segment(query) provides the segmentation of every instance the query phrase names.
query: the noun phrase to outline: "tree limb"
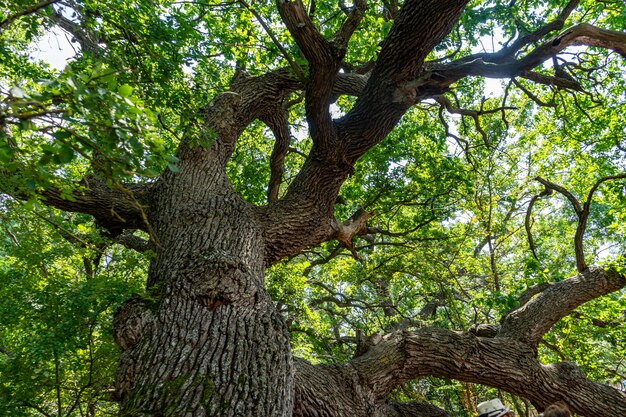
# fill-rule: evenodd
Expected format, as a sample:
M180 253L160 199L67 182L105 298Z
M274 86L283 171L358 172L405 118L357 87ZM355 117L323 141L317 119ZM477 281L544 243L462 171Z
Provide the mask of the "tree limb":
M574 277L555 283L518 309L510 313L504 320L498 337L519 340L532 346L536 346L545 333L549 331L555 323L581 305L591 300L621 289L626 285L626 277L613 269L592 268L585 271Z
M388 404L388 417L449 417L450 415L443 410L431 404L422 402L413 401L405 403L397 403L393 402Z
M608 386L588 380L577 367L567 362L548 365L542 365L536 358L535 350L522 342L506 338L484 338L468 333L432 328L423 328L410 332L400 332L387 336L364 355L354 359L344 366L353 366L366 381L365 386L371 386L375 398L386 398L391 390L411 379L427 376L434 376L491 386L530 399L540 410L557 401L564 401L579 415L590 417L610 417L626 413L626 394Z
M150 247L150 243L146 240L134 235L132 230L124 232L118 236L112 238L113 242L120 244L128 248L136 251L141 253L147 251Z
M262 119L272 131L276 139L274 145L270 158L270 177L267 194L268 202L273 202L278 200L280 185L283 179L284 167L284 159L288 152L290 143L290 136L288 116L288 111L281 106L277 106L278 108L264 117Z
M529 203L526 214L525 219L525 228L530 249L535 259L539 261L536 251L536 247L533 240L532 236L531 227L531 223L532 209L537 200L542 197L552 195L552 189L547 187L544 191L539 194L532 197Z
M148 201L151 190L151 184L139 184L119 185L115 188L111 188L104 181L88 175L69 195L55 187L51 187L38 192L43 204L69 212L77 212L92 215L95 219L97 225L106 229L113 235L117 235L125 229L137 229L149 232L150 228L147 221ZM32 196L19 191L11 189L3 184L1 191L18 199L27 199Z
M278 0L277 3L281 17L309 64L309 75L305 88L305 109L310 133L316 147L314 151L319 152L319 157L331 160L336 160L333 152L337 146L336 135L329 109L334 81L341 62L345 54L345 49L339 48L324 38L317 29L308 14L301 0L290 1L284 0Z

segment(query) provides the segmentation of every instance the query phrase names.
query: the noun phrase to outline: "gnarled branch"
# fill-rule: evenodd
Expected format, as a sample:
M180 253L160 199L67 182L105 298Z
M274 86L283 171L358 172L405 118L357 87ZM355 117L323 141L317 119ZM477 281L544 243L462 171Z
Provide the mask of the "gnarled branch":
M585 271L574 277L555 283L518 309L510 313L504 320L498 337L516 339L533 346L537 345L545 333L549 331L555 323L581 305L591 300L618 290L626 286L626 277L612 269L593 268Z

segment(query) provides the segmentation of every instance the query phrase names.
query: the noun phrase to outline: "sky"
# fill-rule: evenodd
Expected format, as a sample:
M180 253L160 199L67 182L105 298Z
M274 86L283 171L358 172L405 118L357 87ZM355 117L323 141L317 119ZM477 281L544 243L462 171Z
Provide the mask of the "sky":
M38 43L34 45L31 55L34 59L40 59L46 62L56 69L61 70L66 66L67 61L75 55L75 48L78 48L77 44L71 44L69 35L62 30L63 29L54 28L40 39Z

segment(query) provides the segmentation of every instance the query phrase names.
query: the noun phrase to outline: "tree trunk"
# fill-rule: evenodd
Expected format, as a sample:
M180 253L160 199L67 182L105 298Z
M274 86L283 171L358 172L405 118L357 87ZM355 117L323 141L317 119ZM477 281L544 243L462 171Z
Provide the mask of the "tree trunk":
M264 243L249 206L232 189L220 159L220 145L214 144L211 150L193 149L194 154L181 159L180 173L169 172L160 181L151 205L150 222L155 234L156 257L151 264L148 284L155 296L155 300L135 299L126 303L115 317L115 336L122 349L116 384L123 416L290 416L293 404L293 367L286 328L263 287L264 259Z

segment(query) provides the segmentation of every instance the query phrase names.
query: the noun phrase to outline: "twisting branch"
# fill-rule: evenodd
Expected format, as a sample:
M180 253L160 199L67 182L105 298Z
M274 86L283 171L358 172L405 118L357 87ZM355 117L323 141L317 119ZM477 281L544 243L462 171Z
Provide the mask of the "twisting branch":
M577 215L580 216L582 212L582 208L577 198L565 188L561 186L544 179L540 177L536 177L535 180L543 184L547 189L556 191L565 196L571 203Z
M311 135L320 157L333 160L331 154L336 145L336 136L329 109L334 81L345 52L335 46L321 35L309 16L301 0L290 1L278 0L278 6L281 17L309 64L309 79L305 86L305 109Z
M283 176L284 170L284 160L289 150L290 140L290 134L288 120L288 111L281 106L277 106L276 110L267 114L262 119L272 131L276 139L270 159L270 177L267 194L268 202L272 202L278 200L279 191Z
M542 197L552 195L552 189L546 187L544 191L532 197L529 203L525 218L525 228L527 235L529 246L534 258L539 261L536 251L536 247L533 240L531 229L531 222L532 210L534 205L538 199Z
M606 176L597 181L592 187L587 196L587 198L579 215L579 222L575 236L575 245L577 257L577 265L580 271L584 270L586 266L584 262L584 254L582 249L583 245L583 239L586 228L593 196L595 192L601 184L609 180L626 178L626 173ZM579 260L579 253L580 255L580 263Z
M586 225L583 224L581 220L583 213L583 209L575 196L562 186L555 184L540 177L536 177L535 179L544 185L547 189L556 191L565 196L569 200L573 207L578 218L578 223L575 238L574 245L577 269L580 273L588 268L584 259L584 252L582 244L583 243L582 239Z
M517 60L510 57L502 51L496 53L478 54L463 58L447 64L425 64L426 71L418 78L411 80L400 86L397 92L398 98L408 100L412 97L417 100L433 95L433 91L443 91L456 81L467 76L482 76L490 78L505 78L524 77L535 81L557 86L579 90L577 82L559 77L548 77L531 71L537 66L556 55L567 47L579 45L594 46L612 50L618 52L621 56L626 56L626 33L598 28L590 24L582 23L570 28L539 46L523 57Z
M583 207L575 196L563 187L539 177L534 178L544 185L547 190L554 190L565 196L571 203L575 211L578 218L578 223L575 235L574 241L577 269L581 273L588 268L584 258L583 241L589 214L592 199L595 192L601 184L609 180L616 179L622 179L626 178L626 173L611 175L603 177L594 184L589 192ZM529 242L532 246L532 239L529 230L528 221L530 210L533 206L529 206L529 210L527 213L527 231L529 238ZM536 256L531 245L534 255Z
M557 400L565 401L571 409L580 415L602 417L626 414L626 395L611 387L591 381L573 364L565 362L548 365L541 364L536 356L536 350L517 340L501 337L489 338L476 336L470 332L459 332L436 328L422 328L412 331L399 332L383 336L381 342L374 346L364 355L354 359L342 366L358 371L360 377L365 379L372 388L374 398L386 398L391 390L411 379L429 375L486 385L503 389L513 394L522 395L531 401L541 410Z
M477 130L483 139L485 146L490 147L490 144L486 133L480 123L479 116L489 114L495 113L506 110L515 110L516 107L507 106L486 110L471 110L454 107L449 99L442 95L437 95L432 98L442 106L444 106L449 113L472 117L474 121Z

